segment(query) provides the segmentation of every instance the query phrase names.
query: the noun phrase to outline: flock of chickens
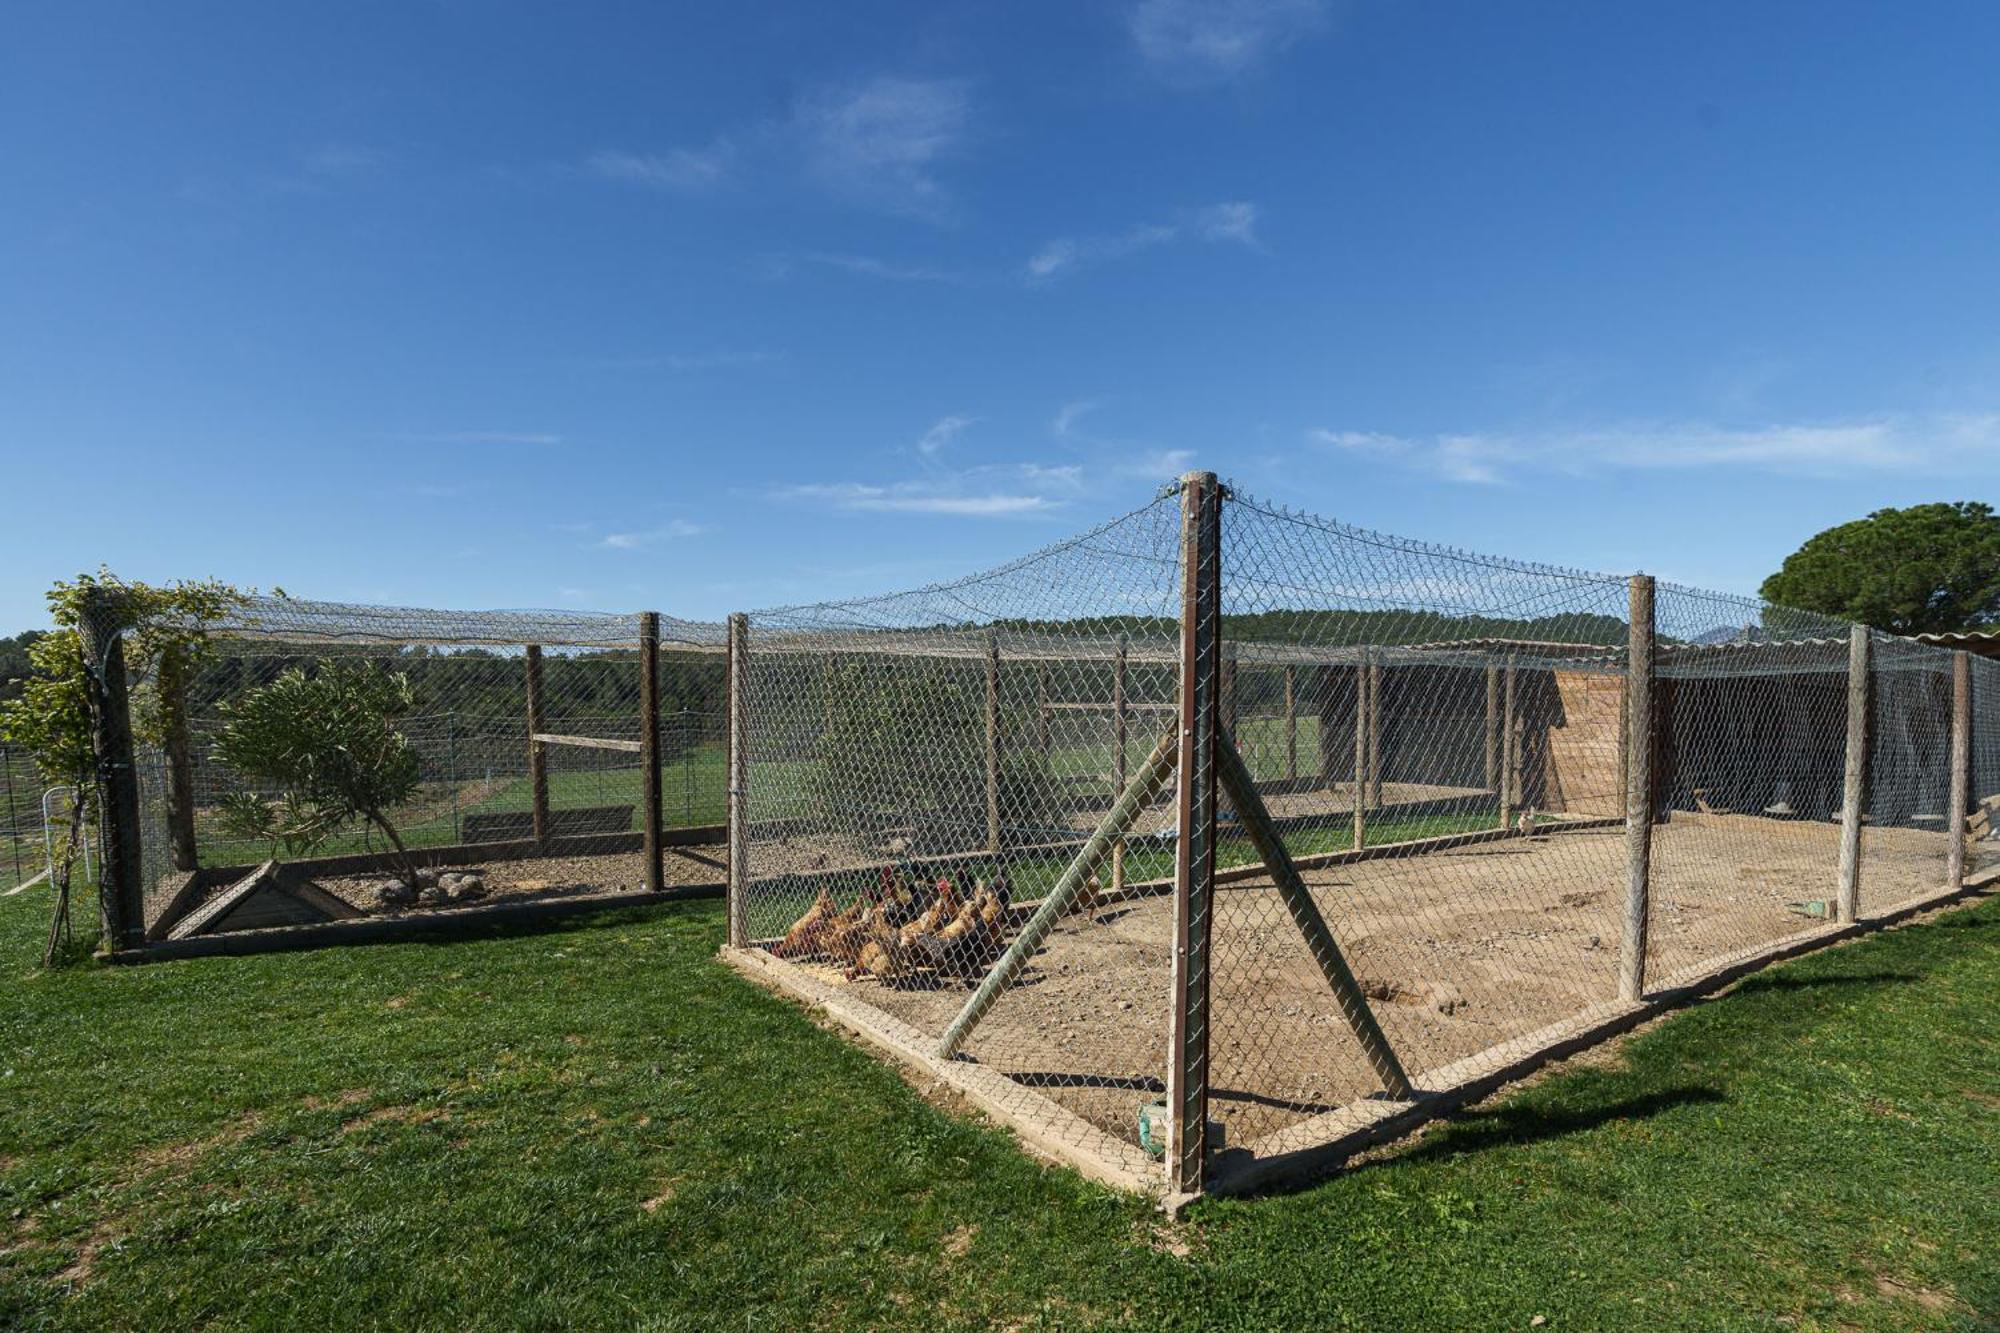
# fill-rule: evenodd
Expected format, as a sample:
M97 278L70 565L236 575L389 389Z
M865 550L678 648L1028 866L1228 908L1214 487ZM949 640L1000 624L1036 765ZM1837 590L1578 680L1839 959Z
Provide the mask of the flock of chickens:
M849 981L868 976L889 984L926 970L937 976L965 977L981 973L1001 952L1011 904L1006 876L974 881L970 896L962 896L950 878L939 878L932 886L883 866L877 880L844 908L824 886L811 906L769 952L781 959L824 958L844 965Z

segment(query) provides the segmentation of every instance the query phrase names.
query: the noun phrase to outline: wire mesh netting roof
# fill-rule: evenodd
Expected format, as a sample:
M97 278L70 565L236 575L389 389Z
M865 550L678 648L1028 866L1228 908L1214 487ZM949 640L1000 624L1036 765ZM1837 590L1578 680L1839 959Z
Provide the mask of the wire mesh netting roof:
M641 614L559 610L504 610L466 611L367 605L277 596L254 596L210 630L226 640L362 645L459 646L513 647L528 644L585 648L630 646L639 641ZM722 650L727 642L723 625L660 616L661 642L683 648Z

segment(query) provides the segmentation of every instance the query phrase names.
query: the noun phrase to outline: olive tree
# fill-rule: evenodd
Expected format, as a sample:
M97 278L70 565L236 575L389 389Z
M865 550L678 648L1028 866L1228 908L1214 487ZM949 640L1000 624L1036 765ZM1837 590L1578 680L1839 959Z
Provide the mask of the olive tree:
M237 701L221 705L222 723L212 745L213 757L245 778L267 784L278 794L244 790L224 800L224 817L244 835L262 838L294 855L314 846L357 818L378 828L393 846L397 868L414 888L418 869L388 813L414 797L422 774L419 755L396 725L415 703L408 678L367 664L332 661L311 675L296 665Z

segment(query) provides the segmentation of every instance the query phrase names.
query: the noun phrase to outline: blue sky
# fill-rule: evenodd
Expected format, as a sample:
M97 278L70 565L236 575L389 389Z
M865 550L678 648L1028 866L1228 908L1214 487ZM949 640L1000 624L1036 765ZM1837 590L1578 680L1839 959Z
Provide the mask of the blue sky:
M1263 496L1367 526L1499 553L1749 592L1807 534L1883 505L1992 496L2000 465L2000 107L1991 72L2000 14L1992 4L1428 4L1362 0L1107 0L727 5L491 2L103 4L12 2L0 18L0 631L36 623L48 580L102 563L145 579L206 575L329 598L459 606L653 607L681 616L904 587L990 564L1132 507L1188 466L1213 468Z

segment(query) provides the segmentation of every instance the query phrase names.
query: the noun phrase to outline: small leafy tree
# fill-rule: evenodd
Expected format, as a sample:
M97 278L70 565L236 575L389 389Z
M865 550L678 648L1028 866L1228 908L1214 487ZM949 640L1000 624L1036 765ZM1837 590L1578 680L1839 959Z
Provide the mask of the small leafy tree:
M1762 595L1773 602L1860 622L1897 635L1968 630L2000 621L2000 515L1984 502L1929 503L1902 509L1886 508L1814 535L1761 585Z
M122 637L132 688L135 735L157 744L174 722L180 684L208 650L208 626L247 602L248 594L214 580L185 581L159 586L121 579L107 569L54 584L46 597L55 628L25 643L30 671L0 699L0 740L31 752L46 782L76 787L76 813L55 865L56 912L45 962L54 962L60 939L67 936L71 877L87 812L100 806L91 736L88 680L79 628L86 613L98 616L101 631Z
M221 707L223 722L212 746L213 756L245 777L278 787L276 798L257 792L240 792L225 801L225 818L244 835L262 838L296 856L355 819L363 819L381 831L394 848L395 861L407 884L417 885L417 867L387 812L410 801L420 781L420 756L395 724L415 706L409 678L365 664L334 661L310 676L302 667L290 667L267 685Z

